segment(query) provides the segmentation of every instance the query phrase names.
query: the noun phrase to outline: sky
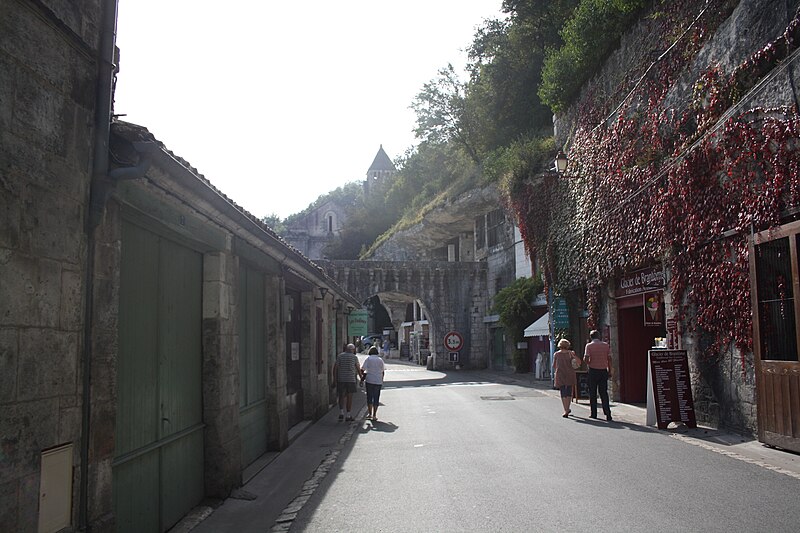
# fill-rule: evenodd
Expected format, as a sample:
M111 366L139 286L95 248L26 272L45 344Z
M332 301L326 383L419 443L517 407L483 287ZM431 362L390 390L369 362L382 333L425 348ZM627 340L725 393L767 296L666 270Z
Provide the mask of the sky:
M147 127L167 148L190 163L229 198L257 217L275 214L282 218L303 210L319 196L352 181L362 181L381 144L393 161L416 143L413 133L415 117L410 105L425 83L435 78L438 70L450 63L461 73L476 29L487 18L501 18L501 0L281 0L119 0L117 44L120 49L120 65L115 94L115 112L124 120Z

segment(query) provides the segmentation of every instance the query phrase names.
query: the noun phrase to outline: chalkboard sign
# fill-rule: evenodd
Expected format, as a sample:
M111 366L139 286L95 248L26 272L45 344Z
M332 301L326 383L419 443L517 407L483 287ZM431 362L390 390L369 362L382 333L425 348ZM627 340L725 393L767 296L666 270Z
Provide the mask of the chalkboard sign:
M648 350L648 395L647 424L652 426L655 421L659 429L666 429L670 422L681 422L692 428L697 427L692 395L687 352L683 350L661 350Z
M588 372L582 371L576 371L577 383L577 399L589 399L589 383Z

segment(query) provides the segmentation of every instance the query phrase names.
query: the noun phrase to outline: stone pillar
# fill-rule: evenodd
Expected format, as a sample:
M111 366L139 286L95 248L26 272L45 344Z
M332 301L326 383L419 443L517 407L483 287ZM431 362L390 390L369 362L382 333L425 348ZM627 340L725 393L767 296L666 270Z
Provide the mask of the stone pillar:
M208 497L226 498L231 490L241 484L241 444L238 397L239 385L238 339L236 325L237 315L235 294L237 285L238 263L231 254L229 245L227 251L204 254L203 283L203 413L205 428L204 454L205 490Z
M283 450L288 444L288 410L286 402L286 387L287 383L286 366L286 349L284 302L285 287L282 278L275 275L267 275L264 280L267 293L266 303L267 307L265 315L266 319L267 353L267 402L269 435L268 440L268 449L273 450Z
M108 205L103 223L95 230L95 271L93 293L93 305L91 383L90 439L88 479L88 522L96 527L113 529L112 464L115 453L115 430L117 395L117 360L119 349L119 300L122 253L121 231L122 223L118 204L112 202Z

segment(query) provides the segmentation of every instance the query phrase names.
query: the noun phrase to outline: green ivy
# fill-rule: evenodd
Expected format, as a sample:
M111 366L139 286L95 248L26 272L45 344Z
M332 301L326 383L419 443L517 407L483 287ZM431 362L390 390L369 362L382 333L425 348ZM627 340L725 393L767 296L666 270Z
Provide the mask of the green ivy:
M524 338L524 329L534 320L534 312L532 304L537 295L541 293L543 289L542 277L538 276L534 278L519 278L509 285L498 292L494 300L493 312L497 313L506 332L506 336L513 339L515 347L517 342L521 342ZM517 372L522 373L530 371L529 360L525 351L514 350L514 364Z
M617 46L620 37L640 15L642 9L652 2L646 0L582 0L562 30L561 35L564 43L561 48L548 50L542 69L542 80L538 93L541 101L556 113L561 112L576 100L581 88L599 68L607 57Z

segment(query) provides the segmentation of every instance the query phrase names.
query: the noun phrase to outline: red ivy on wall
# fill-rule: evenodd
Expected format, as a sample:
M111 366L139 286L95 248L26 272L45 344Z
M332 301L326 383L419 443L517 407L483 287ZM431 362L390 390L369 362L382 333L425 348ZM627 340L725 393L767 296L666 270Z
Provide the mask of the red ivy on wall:
M747 236L752 232L779 225L781 212L800 204L800 119L796 108L748 109L738 101L795 48L800 32L800 16L796 16L780 39L756 53L728 75L712 65L696 79L691 102L681 111L665 104L671 89L705 40L728 14L723 8L731 3L722 1L662 60L611 123L597 122L609 110L590 95L583 102L570 151L572 166L565 179L545 174L517 185L510 198L526 247L544 259L545 278L558 290L586 287L590 328L597 324L599 288L605 280L649 263L665 260L670 267L673 303L684 326L714 338L705 355L712 357L733 344L743 353L752 349L752 333ZM693 2L674 2L670 12L662 20L663 35L672 35L689 19L680 17Z

